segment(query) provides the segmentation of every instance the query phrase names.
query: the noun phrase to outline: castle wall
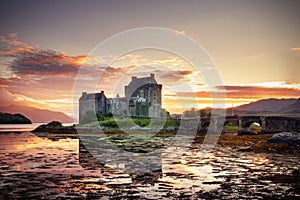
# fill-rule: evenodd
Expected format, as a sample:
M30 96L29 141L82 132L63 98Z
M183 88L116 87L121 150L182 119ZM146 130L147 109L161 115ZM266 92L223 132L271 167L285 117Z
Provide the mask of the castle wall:
M161 95L162 85L159 84L158 85L152 73L149 77L140 78L132 77L132 81L131 81L128 86L125 86L125 98L117 98L107 99L104 94L104 92L92 94L83 93L79 101L79 121L81 122L87 110L91 110L99 113L104 114L112 113L118 115L122 115L138 117L161 117L161 101L162 103Z
M129 113L129 109L128 111L129 103L128 105L129 101L127 98L113 98L112 101L112 113L115 115L127 115L128 117Z
M80 100L79 103L79 123L81 123L86 113L86 111L90 110L95 111L96 111L96 104L95 99L90 99L86 100Z
M107 109L106 98L103 97L105 96L102 96L98 99L96 99L96 112L100 113L101 114L105 114L103 115L107 114Z
M96 93L88 94L85 92L84 92L79 100L79 123L81 123L87 111L94 111L96 116L96 113L105 114L107 114L107 99L105 96L103 91L100 92L102 93Z
M133 105L130 106L130 112L131 116L142 117L160 117L161 115L161 93L162 85L152 83L148 83L136 89L131 96L131 101L133 101Z

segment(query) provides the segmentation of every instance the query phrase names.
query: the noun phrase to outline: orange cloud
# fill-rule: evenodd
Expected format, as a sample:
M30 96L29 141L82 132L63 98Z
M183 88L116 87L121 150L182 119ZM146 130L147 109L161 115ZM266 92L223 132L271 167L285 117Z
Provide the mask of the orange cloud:
M216 88L219 89L224 88L226 92L226 98L248 99L253 99L276 98L298 98L300 95L300 89L298 88L282 88L270 87L250 86L221 86ZM219 92L198 91L198 92L193 93L187 92L182 92L178 93L178 95L182 95L187 97L191 97L196 95L196 97L205 98L211 98L211 94L215 95L222 94L221 92L220 92Z
M300 47L294 47L296 48L291 48L291 51L300 51Z
M226 96L230 98L253 98L257 99L268 98L280 98L284 97L286 98L295 97L299 97L300 95L300 89L298 88L285 88L269 87L249 86L224 86L224 87L226 91Z
M146 64L139 67L132 65L125 65L117 68L101 65L101 58L85 56L72 56L55 50L41 49L35 46L26 44L18 39L16 34L11 34L6 37L0 36L1 48L0 55L10 57L13 61L9 63L8 67L14 76L8 77L0 77L0 86L2 87L0 91L2 105L7 105L13 103L22 104L42 108L46 107L50 109L64 111L68 113L72 113L73 88L77 71L83 65L83 75L81 79L83 91L91 91L96 87L90 84L90 80L97 80L101 76L97 89L104 90L109 97L113 96L114 85L123 77L124 81L120 92L121 96L123 92L124 84L128 84L132 76L149 76L150 72L156 74L159 82L164 84L163 91L166 95L163 98L163 106L172 112L190 108L197 104L207 108L211 103L211 93L215 96L222 94L216 90L212 93L206 91L198 73L185 66L185 61L179 58L172 56L161 59L154 60L158 65L150 65L148 60L140 56L130 55L125 56L120 60L129 60L128 63L138 63L142 62ZM225 86L226 96L231 102L235 99L243 99L234 102L242 102L266 98L298 98L300 95L300 91L297 84L290 84L283 82L274 82L270 83L262 83L262 85L238 86ZM166 92L168 85L172 91L173 96L170 96L170 92ZM297 47L292 51L299 51ZM161 65L171 66L163 68ZM175 99L179 95L181 99ZM215 89L221 89L220 86ZM194 93L191 90L198 91ZM191 86L190 90L187 86Z
M182 30L183 31L176 31L176 34L179 35L186 35L186 31Z
M37 101L31 98L27 97L26 96L12 93L8 90L4 88L0 88L0 94L1 98L0 103L2 106L7 106L11 104L15 104L25 106L37 107L38 108L45 107L45 104L44 104L39 101ZM49 106L48 104L47 106Z
M72 111L72 100L70 99L66 99L46 100L37 100L21 94L14 93L5 88L0 88L0 97L1 95L0 104L2 108L4 108L8 106L15 105L13 106L32 107L42 109L47 109L55 111L63 112L71 116L73 114Z
M86 60L87 56L71 56L55 50L41 49L35 46L29 45L23 42L18 39L16 34L11 34L7 37L1 36L0 39L1 44L0 55L2 56L11 57L15 59L9 64L9 68L18 76L27 75L47 75L76 74L78 69Z

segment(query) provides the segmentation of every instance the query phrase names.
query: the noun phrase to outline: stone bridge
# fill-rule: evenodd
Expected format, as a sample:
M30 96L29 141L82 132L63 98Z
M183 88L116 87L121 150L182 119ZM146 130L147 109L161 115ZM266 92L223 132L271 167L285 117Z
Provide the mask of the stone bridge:
M300 118L298 117L294 117L274 116L226 116L223 126L228 125L226 124L230 123L239 127L239 133L248 132L250 131L250 125L253 123L259 123L262 129L261 132L264 133L288 132L300 132ZM201 118L200 121L198 128L198 132L202 132L207 130L211 122L210 118ZM222 119L217 117L212 120L214 124L218 124L218 121L222 121L220 120Z

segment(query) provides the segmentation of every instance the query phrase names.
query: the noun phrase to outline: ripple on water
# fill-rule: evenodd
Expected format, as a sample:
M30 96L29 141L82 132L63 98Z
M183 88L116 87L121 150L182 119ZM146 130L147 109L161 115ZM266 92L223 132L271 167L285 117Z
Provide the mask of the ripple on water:
M300 159L296 156L273 154L257 154L250 152L237 152L227 148L215 147L212 152L201 153L195 148L190 148L186 145L166 146L171 140L164 140L165 145L161 146L158 138L148 141L144 145L141 137L136 140L132 137L129 138L132 144L124 137L115 137L111 138L119 145L124 144L127 149L134 148L145 148L149 151L159 147L163 147L164 151L161 156L161 169L154 172L135 174L126 172L126 164L130 161L114 162L113 153L108 164L102 163L92 155L101 154L101 149L94 148L89 151L80 150L78 139L58 139L54 141L36 136L30 133L22 133L18 135L12 134L0 135L0 198L5 196L13 199L20 198L43 198L47 197L60 198L85 198L106 196L122 198L141 198L154 199L159 198L163 199L174 198L221 198L225 199L236 198L261 198L300 197L299 177ZM94 135L91 140L103 144L104 139L97 140ZM140 154L134 151L134 155L138 156ZM108 151L110 146L104 146Z

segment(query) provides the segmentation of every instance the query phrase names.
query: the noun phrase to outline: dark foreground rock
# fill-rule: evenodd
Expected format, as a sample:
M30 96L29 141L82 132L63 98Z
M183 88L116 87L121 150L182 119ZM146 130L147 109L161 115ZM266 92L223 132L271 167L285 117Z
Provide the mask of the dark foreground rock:
M53 121L47 124L43 124L39 126L31 132L34 132L32 133L37 132L43 132L60 131L71 131L76 130L74 126L66 126L66 127L62 125L62 123L57 121Z
M286 143L290 145L300 145L300 133L292 132L284 132L280 133L277 133L272 136L267 142L270 143Z

